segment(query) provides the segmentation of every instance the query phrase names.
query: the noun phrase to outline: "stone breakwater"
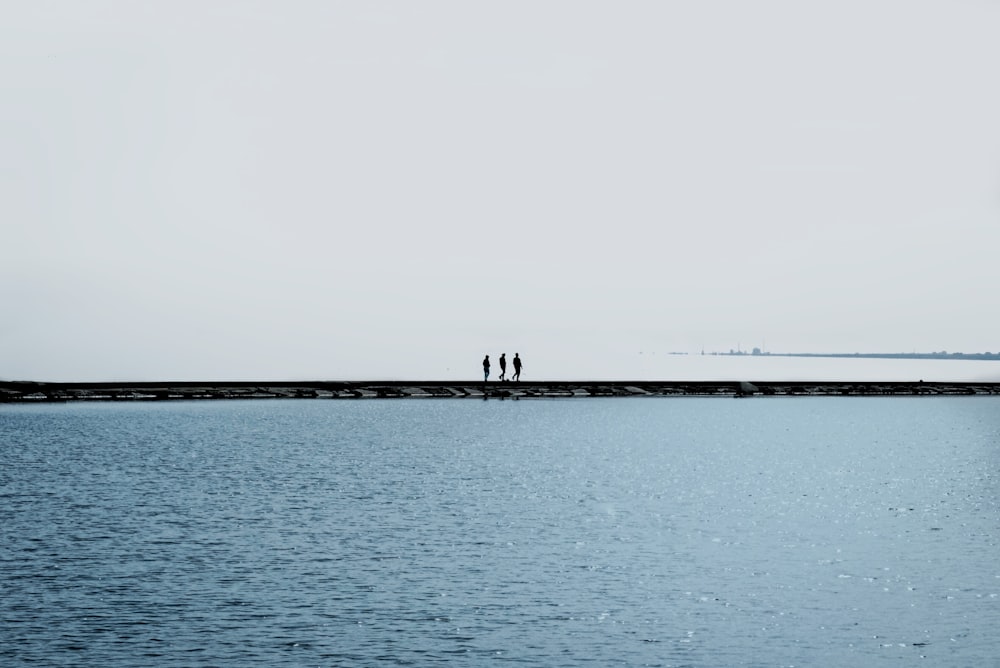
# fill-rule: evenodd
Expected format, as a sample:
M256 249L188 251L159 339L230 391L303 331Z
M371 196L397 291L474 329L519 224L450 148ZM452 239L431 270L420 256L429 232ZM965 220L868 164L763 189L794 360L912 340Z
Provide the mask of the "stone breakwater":
M1000 383L982 382L819 382L675 381L567 381L513 382L399 381L315 381L235 383L201 382L113 383L56 383L0 381L0 403L68 402L73 401L143 401L287 398L306 399L459 398L500 399L613 397L754 396L881 396L1000 395Z

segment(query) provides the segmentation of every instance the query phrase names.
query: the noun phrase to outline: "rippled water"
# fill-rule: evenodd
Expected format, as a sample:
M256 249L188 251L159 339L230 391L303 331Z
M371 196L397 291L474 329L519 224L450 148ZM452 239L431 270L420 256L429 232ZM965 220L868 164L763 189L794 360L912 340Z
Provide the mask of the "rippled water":
M0 665L225 666L471 665L512 662L523 665L780 666L1000 665L1000 400L994 397L916 398L597 399L509 401L435 400L206 402L202 403L0 406Z

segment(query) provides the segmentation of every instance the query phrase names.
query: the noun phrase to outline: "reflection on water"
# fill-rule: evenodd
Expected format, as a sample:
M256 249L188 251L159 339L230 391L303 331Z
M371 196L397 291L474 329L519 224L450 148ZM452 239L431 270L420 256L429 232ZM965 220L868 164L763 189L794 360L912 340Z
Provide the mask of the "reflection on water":
M1000 655L1000 569L997 565L1000 402L995 397L924 398L626 399L499 401L274 401L124 405L4 406L0 415L0 664L11 665L179 666L436 664L511 661L529 665L914 665L988 665Z

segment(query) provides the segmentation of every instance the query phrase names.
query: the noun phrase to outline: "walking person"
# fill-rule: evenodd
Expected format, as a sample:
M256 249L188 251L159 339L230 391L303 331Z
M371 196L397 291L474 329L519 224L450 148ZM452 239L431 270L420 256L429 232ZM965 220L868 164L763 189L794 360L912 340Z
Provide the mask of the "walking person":
M500 372L499 379L501 381L505 381L506 365L505 353L502 353L499 359Z
M513 370L514 368L513 379L515 381L519 381L522 366L522 362L520 358L518 353L515 353L513 361ZM504 363L501 357L501 365L503 369Z
M484 378L484 383L488 382L490 371L490 364L489 355L485 355L483 362Z

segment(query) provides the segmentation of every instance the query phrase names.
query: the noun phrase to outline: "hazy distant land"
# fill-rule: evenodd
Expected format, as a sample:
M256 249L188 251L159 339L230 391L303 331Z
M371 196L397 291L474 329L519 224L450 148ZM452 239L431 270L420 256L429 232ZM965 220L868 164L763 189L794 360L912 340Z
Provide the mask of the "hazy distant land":
M758 356L781 357L828 358L886 359L914 359L927 360L931 359L952 360L968 360L972 361L993 360L1000 361L1000 353L985 352L977 353L950 352L945 351L921 353L914 352L906 353L786 353L776 353L763 351L759 348L754 348L750 351L732 350L721 352L702 353L703 355L724 356Z

